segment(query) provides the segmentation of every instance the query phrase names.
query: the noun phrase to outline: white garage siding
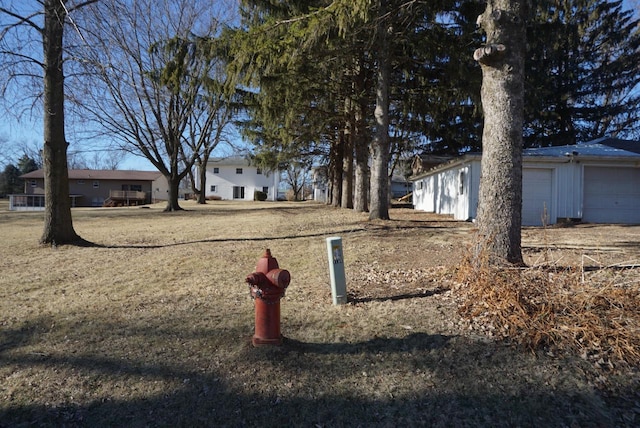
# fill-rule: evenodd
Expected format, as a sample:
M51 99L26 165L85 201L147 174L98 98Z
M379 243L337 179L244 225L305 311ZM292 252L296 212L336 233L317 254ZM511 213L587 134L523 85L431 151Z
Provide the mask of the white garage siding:
M553 170L545 168L525 168L523 171L523 194L522 217L522 224L526 226L542 226L540 225L555 223L553 200Z
M640 168L626 167L606 167L584 166L583 221L597 223L609 223L640 224Z

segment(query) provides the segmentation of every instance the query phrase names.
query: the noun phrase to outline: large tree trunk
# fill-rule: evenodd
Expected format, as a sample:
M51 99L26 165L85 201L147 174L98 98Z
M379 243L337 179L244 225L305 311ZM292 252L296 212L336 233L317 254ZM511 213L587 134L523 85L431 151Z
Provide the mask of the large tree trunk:
M387 27L383 18L378 25L378 41L376 97L376 105L374 114L376 123L376 131L371 147L372 162L371 169L371 202L369 219L389 219L389 187L388 172L390 153L389 124L389 96L390 74L389 53Z
M355 156L355 178L354 205L353 207L356 212L367 212L369 208L368 206L369 188L369 143L370 139L367 130L364 118L364 113L367 105L365 100L359 95L354 105L354 118L353 141ZM354 94L361 94L365 92L365 72L363 67L358 66L358 71L354 83L355 87Z
M343 168L344 146L343 140L344 136L342 132L339 132L337 137L332 144L330 156L330 164L329 166L331 171L330 175L331 179L331 204L335 207L339 207L342 201L342 196Z
M67 143L65 137L64 102L63 43L63 28L66 15L66 11L62 2L58 0L46 0L44 3L45 11L43 39L44 59L44 143L42 155L43 159L45 195L44 231L39 243L57 245L83 242L73 228L70 204L67 156Z
M483 76L481 96L484 114L483 147L478 214L479 251L488 251L491 262L496 264L504 262L521 265L523 261L521 247L522 171L522 145L524 90L525 14L526 0L490 0L485 11L478 19L487 36L486 46L476 50L474 57L481 65Z
M369 179L369 168L368 161L369 147L367 143L367 137L365 133L365 128L361 110L356 112L356 126L354 135L355 157L355 186L354 209L357 212L368 212Z
M168 182L168 197L167 204L163 212L179 211L183 210L180 206L178 202L179 196L179 187L181 179L176 173L165 176Z
M343 173L342 199L341 204L341 208L353 208L353 178L354 170L353 163L354 159L353 140L353 134L350 130L354 127L352 123L346 126L349 132L345 132L344 141Z
M200 189L198 195L197 204L206 204L206 162L201 162L198 169L199 173Z

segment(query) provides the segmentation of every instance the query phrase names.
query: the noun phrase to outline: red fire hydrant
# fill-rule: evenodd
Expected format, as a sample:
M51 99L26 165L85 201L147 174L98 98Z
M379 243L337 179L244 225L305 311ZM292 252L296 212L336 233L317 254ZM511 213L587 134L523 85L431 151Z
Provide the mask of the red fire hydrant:
M266 249L264 254L258 261L255 272L247 276L246 281L250 287L250 293L255 301L255 333L252 340L253 346L270 345L282 345L282 336L280 330L280 302L290 281L290 273L286 270L280 269L277 260L271 256L270 249Z

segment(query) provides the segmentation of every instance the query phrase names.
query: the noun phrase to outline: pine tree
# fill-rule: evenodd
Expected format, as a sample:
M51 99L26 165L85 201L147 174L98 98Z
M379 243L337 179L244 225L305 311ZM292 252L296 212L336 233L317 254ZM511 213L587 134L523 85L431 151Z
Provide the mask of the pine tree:
M632 91L640 82L640 40L639 21L634 19L631 10L624 11L622 1L587 0L556 1L552 0L537 0L537 19L529 28L529 45L526 68L528 73L526 89L527 97L525 120L525 145L532 146L573 144L579 141L586 141L609 134L614 135L631 132L638 127L637 117L640 106L640 95Z

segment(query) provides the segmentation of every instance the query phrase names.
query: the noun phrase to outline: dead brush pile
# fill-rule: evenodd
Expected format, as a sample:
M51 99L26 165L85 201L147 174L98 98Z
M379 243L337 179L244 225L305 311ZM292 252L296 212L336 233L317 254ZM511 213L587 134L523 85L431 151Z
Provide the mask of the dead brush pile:
M460 300L459 311L471 328L487 335L521 345L531 350L543 350L553 353L573 353L603 369L612 369L617 366L640 367L640 281L634 269L623 270L603 268L586 276L580 268L535 267L525 268L498 268L482 262L475 267L470 258L460 265L455 293Z

